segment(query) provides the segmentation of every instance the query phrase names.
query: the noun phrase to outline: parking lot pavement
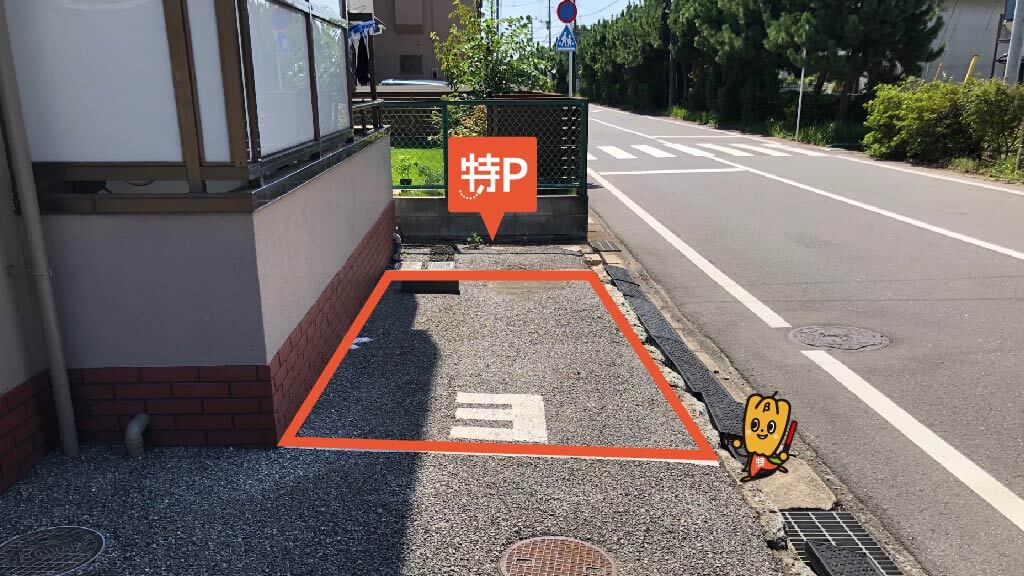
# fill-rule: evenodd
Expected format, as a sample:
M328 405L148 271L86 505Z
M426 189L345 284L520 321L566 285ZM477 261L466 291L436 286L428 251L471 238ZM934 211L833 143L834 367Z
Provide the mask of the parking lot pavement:
M0 499L0 539L54 524L94 527L107 537L109 548L86 574L209 574L496 575L499 555L516 541L537 536L569 536L601 547L616 559L622 576L781 574L780 562L766 547L757 518L744 502L735 482L721 466L665 461L295 449L166 448L149 450L141 460L127 461L120 447L89 446L74 461L53 455ZM542 287L514 284L464 283L462 296L390 294L364 332L375 339L354 351L330 385L337 390L312 412L309 425L320 433L359 433L369 437L448 438L454 423L452 391L539 395L544 399L547 441L692 448L694 443L587 285L567 283ZM461 259L459 266L581 268L578 255L488 253Z

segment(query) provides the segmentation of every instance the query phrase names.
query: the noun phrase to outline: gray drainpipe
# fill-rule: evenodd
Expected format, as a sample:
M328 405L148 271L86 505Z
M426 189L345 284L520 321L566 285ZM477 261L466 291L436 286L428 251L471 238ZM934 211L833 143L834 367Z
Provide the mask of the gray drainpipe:
M45 339L50 379L57 415L62 451L67 456L78 456L79 448L73 408L62 346L60 329L51 280L52 273L49 266L27 138L13 60L6 18L5 0L0 0L0 101L3 105L3 119L20 208L30 255L31 275L34 281Z

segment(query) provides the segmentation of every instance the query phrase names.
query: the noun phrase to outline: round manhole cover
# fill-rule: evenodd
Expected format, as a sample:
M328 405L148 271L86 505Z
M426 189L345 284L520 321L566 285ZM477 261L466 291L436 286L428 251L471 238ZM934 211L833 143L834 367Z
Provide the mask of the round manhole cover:
M43 529L16 537L0 545L0 574L16 576L57 576L69 574L94 560L104 549L104 539L98 532L86 528L65 526Z
M890 344L889 339L881 333L871 330L862 328L839 326L809 326L796 329L789 333L789 337L795 342L817 348L850 351L864 351L877 350Z
M518 542L505 551L499 562L500 576L617 576L618 572L613 559L602 549L579 540L563 537L539 537Z

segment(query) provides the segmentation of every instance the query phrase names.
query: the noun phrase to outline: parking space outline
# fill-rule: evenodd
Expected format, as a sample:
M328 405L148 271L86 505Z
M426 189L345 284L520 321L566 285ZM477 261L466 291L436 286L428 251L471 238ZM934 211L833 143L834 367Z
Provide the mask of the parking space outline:
M674 461L718 466L717 456L637 335L593 270L387 270L383 274L319 376L278 443L282 447L367 451L384 451L583 458ZM330 382L348 352L392 282L399 281L474 281L585 282L590 285L686 430L696 445L696 449L513 443L383 439L298 436L299 431Z

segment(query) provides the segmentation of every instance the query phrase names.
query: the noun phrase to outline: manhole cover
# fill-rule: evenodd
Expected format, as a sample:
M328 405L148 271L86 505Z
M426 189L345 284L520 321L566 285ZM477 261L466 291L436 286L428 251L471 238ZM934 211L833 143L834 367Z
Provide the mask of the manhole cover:
M877 350L890 344L889 339L881 333L868 329L842 326L809 326L796 329L789 333L790 339L798 343L817 348L850 351L864 351Z
M104 538L98 533L88 528L64 526L40 530L16 537L0 545L0 574L7 576L58 576L70 573L95 559L104 549Z
M539 537L518 542L505 551L499 562L500 576L617 576L618 572L613 559L602 549L579 540L563 537Z

